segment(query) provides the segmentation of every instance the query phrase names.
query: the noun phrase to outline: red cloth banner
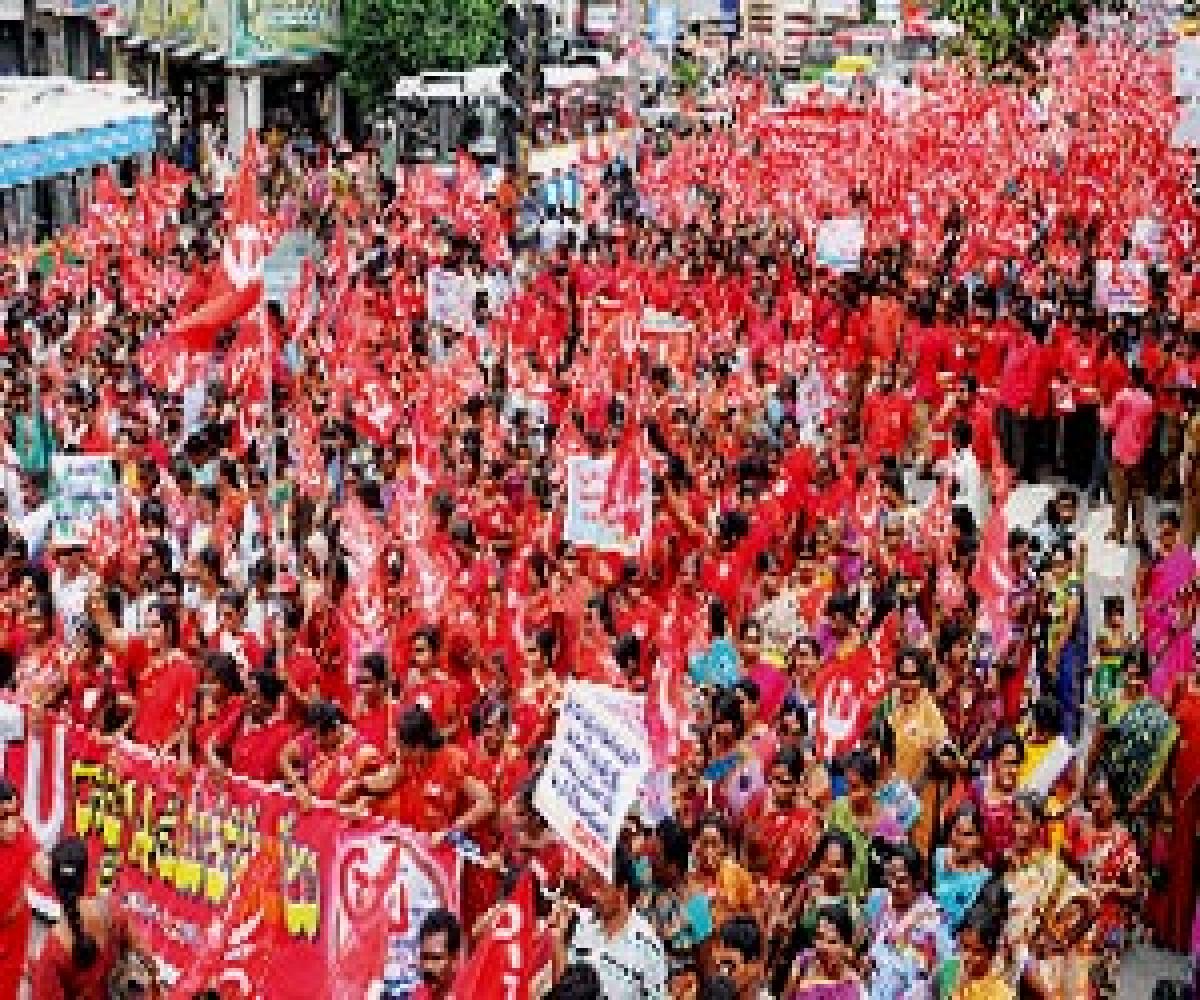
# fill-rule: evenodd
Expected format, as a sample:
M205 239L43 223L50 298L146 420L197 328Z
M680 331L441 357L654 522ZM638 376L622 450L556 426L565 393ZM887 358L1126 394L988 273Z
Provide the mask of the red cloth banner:
M426 912L439 906L458 911L459 861L449 847L434 848L427 837L398 826L375 821L355 822L331 807L302 811L289 793L235 776L217 783L200 769L185 770L134 744L104 744L82 728L54 721L32 728L24 718L20 727L0 725L0 770L21 789L24 812L34 837L45 850L64 837L76 833L91 844L94 891L110 893L126 907L137 930L162 964L165 981L198 988L215 983L194 983L196 966L210 966L224 998L343 998L336 971L345 967L345 956L370 954L380 966L365 973L373 985L384 980L415 983L416 933ZM246 882L253 872L253 900L270 902L246 905ZM386 913L387 947L382 947L380 912ZM47 887L41 887L47 911L55 905ZM263 919L247 920L251 910Z

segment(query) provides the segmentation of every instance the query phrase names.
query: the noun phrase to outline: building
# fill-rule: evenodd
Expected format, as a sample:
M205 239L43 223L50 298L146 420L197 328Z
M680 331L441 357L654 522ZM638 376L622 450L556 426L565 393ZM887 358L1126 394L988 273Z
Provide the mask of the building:
M130 184L135 169L149 171L164 107L122 84L88 83L64 77L0 78L0 241L13 246L30 245L63 226L79 222L82 208L89 200L95 169L114 168L121 183Z

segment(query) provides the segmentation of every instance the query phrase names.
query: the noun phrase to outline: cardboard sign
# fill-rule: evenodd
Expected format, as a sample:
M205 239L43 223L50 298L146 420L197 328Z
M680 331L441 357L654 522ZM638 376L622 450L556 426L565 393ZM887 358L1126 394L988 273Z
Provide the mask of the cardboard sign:
M1115 262L1105 259L1096 262L1095 290L1095 304L1098 309L1105 309L1110 313L1142 313L1149 306L1151 294L1147 263L1141 260L1123 260Z
M652 513L652 474L648 463L643 463L642 475L641 530L637 536L630 536L624 526L605 514L603 509L607 482L611 465L611 457L596 459L582 456L574 456L567 459L567 507L564 528L564 539L573 543L627 555L635 555L650 536Z
M439 268L429 268L427 280L427 315L430 321L462 333L474 332L474 292L470 277Z
M550 757L535 790L534 804L546 821L587 864L611 880L612 859L624 819L650 768L651 758L644 727L637 729L595 694L595 686L573 682L568 685L561 704Z
M862 251L865 240L865 228L862 220L854 218L828 220L822 223L818 231L816 245L817 264L840 273L855 272L859 269Z
M51 544L59 546L85 546L88 542L95 519L103 512L113 519L117 518L120 492L113 460L110 455L54 455L51 462L50 479L50 501L53 513L50 537Z

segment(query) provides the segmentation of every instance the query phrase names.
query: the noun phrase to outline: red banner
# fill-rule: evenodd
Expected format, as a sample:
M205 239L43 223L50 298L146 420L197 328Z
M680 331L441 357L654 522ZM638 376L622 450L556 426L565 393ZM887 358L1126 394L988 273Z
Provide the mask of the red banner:
M278 902L278 934L248 938L238 950L220 955L222 988L230 997L339 998L342 992L329 974L346 952L361 950L363 933L376 933L380 905L389 913L386 967L371 972L375 983L415 984L416 934L425 913L440 906L458 911L458 860L449 847L433 848L425 836L380 821L355 822L330 807L301 811L291 794L243 778L215 782L204 770L187 770L134 744L105 744L81 728L55 722L31 729L13 706L0 703L0 769L22 792L24 812L33 835L46 850L68 834L79 834L91 844L96 892L113 892L128 910L140 934L159 959L168 983L225 943L231 900L249 865L268 855L278 861L271 892Z

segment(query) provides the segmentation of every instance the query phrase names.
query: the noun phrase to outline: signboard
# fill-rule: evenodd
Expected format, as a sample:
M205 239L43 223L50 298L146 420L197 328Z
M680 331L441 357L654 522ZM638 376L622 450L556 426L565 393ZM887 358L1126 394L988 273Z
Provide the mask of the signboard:
M186 771L134 744L102 744L86 730L60 722L38 727L0 726L0 756L4 775L16 784L31 833L45 851L68 834L84 837L92 853L88 892L110 892L124 904L139 936L158 959L167 984L174 984L195 964L211 957L217 929L228 923L242 879L253 878L252 861L259 866L260 897L275 900L275 930L268 936L248 927L238 947L217 955L220 980L232 986L243 976L262 987L259 995L285 1000L337 995L330 980L351 964L359 929L384 906L390 915L389 958L384 968L363 970L364 996L377 994L386 985L416 984L416 933L425 914L437 906L457 910L459 861L450 847L434 847L427 837L383 821L354 824L333 808L300 809L291 794L236 776L216 786L201 769ZM35 907L53 913L55 905L47 886L34 886ZM279 861L272 875L261 875L261 859L269 855Z
M1096 261L1094 302L1097 309L1106 309L1109 313L1141 313L1149 306L1151 294L1147 265L1145 261L1128 259L1114 262L1110 258Z
M858 270L865 238L865 229L863 220L855 218L824 220L818 231L816 245L817 264L841 273L853 272Z
M255 63L282 58L298 58L313 57L336 50L339 30L336 0L261 0L253 4L238 4L231 59L236 62Z
M1173 93L1175 97L1188 98L1200 96L1200 38L1180 38L1175 44L1173 52Z
M1131 238L1131 254L1135 259L1148 261L1153 264L1161 263L1165 256L1164 228L1162 224L1156 220L1147 218L1141 218L1135 221Z
M573 681L568 684L560 708L550 755L534 793L534 806L558 834L585 862L611 880L613 855L625 816L637 796L651 763L644 725L634 725L602 698L596 698L597 685L586 685Z
M607 482L611 465L611 457L596 459L583 456L572 456L567 459L567 508L564 526L564 539L578 544L631 556L636 554L650 535L652 508L652 478L649 464L644 462L642 470L641 530L638 536L631 538L624 526L603 512Z
M459 332L466 333L474 330L474 286L470 277L440 268L430 268L427 277L427 292L426 311L429 321Z
M0 21L21 21L24 17L24 4L23 0L0 0Z
M153 120L137 119L111 125L55 135L34 141L0 146L0 188L18 186L62 173L78 170L140 153L154 151L156 140Z
M84 546L88 543L94 522L99 515L104 514L115 521L118 513L119 489L114 462L110 455L54 455L51 462L50 479L50 499L53 515L50 536L50 544L61 546Z
M299 281L304 260L316 254L316 242L312 235L302 230L291 230L283 235L274 249L264 260L264 291L267 299L286 305L289 294Z
M720 19L722 33L729 35L737 35L740 23L740 7L739 0L720 0Z

